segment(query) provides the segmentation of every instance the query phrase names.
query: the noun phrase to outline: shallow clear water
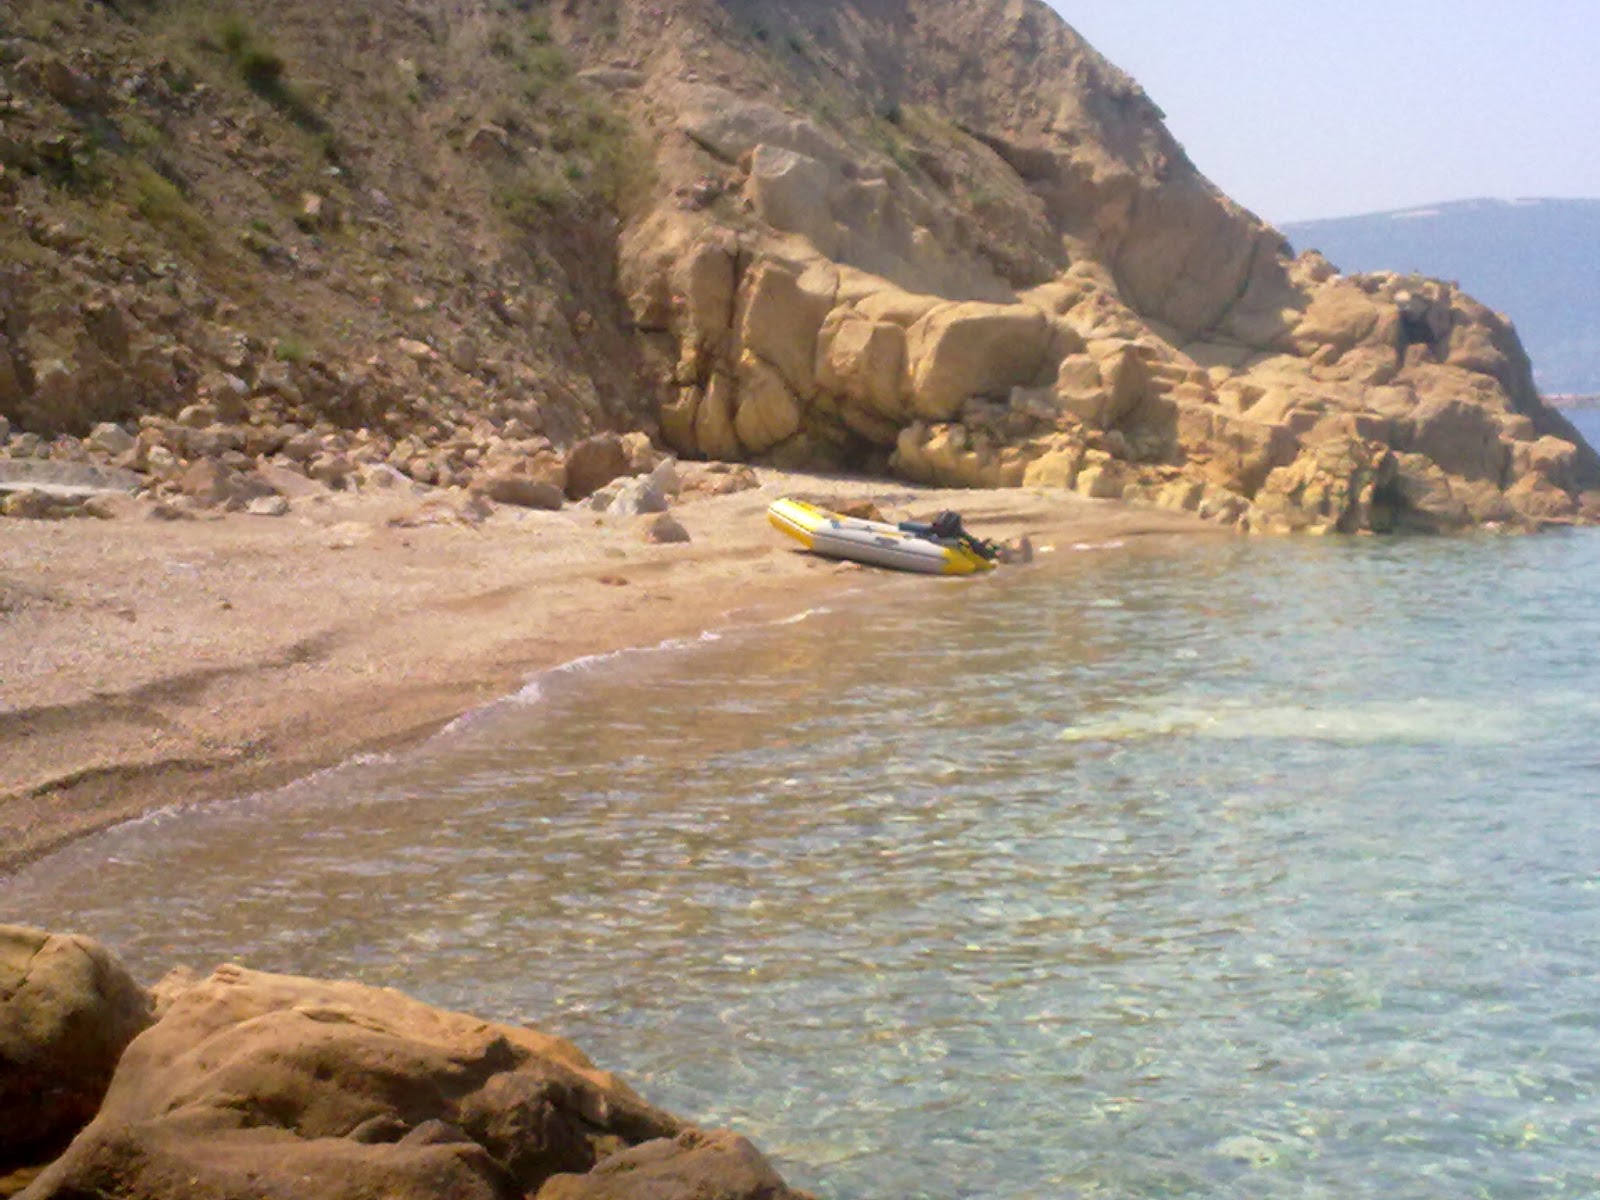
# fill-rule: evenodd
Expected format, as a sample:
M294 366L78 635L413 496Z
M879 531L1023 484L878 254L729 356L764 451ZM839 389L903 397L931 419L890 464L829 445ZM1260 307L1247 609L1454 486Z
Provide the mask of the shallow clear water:
M0 917L100 935L145 974L224 960L402 987L433 1001L562 1031L663 1106L750 1133L796 1182L832 1197L1594 1197L1600 1187L1600 695L1600 535L1061 547L1036 568L977 581L905 580L798 622L561 670L402 759L354 765L277 794L114 830L0 883Z

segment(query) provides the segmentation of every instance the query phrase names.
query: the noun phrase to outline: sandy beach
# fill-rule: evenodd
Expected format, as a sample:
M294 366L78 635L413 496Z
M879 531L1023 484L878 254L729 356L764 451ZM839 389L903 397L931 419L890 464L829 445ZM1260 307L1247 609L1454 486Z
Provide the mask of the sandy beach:
M688 544L651 545L643 535L644 518L602 517L581 507L547 513L502 506L480 524L418 521L417 497L338 495L279 519L232 515L210 520L0 521L0 872L86 834L163 807L196 804L274 787L357 754L414 743L462 713L518 689L535 672L584 656L690 634L742 617L780 616L847 588L929 586L933 581L822 560L801 552L767 526L763 509L778 494L828 500L870 499L893 519L958 508L973 530L994 539L1028 535L1042 550L1080 540L1219 531L1190 517L1040 491L957 492L762 471L760 488L723 496L685 497L672 511L692 537Z

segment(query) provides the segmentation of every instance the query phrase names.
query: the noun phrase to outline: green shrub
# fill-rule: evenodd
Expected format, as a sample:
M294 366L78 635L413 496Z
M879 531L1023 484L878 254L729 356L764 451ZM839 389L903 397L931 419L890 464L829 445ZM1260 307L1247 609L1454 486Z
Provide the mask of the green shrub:
M132 206L146 221L180 235L191 244L203 244L210 240L210 228L176 183L144 162L136 160L126 160L122 169L128 196Z
M282 56L272 49L261 44L252 30L235 14L223 18L218 28L216 41L246 86L278 109L294 123L311 132L323 132L325 123L287 78L288 64Z
M309 345L297 335L291 333L276 339L273 349L274 357L279 361L290 363L302 363L309 357L311 352Z
M551 218L568 212L577 206L578 194L570 187L540 168L530 168L496 190L493 197L496 208L512 225L522 229L530 229L548 223Z

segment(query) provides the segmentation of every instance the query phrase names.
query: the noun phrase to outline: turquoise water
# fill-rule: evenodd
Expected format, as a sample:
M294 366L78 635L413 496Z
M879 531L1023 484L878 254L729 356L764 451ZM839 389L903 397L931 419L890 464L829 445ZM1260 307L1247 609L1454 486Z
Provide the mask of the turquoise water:
M561 1031L661 1105L750 1133L797 1183L831 1197L1593 1197L1600 1190L1600 604L1600 532L1533 537L1060 546L1037 566L978 581L900 580L797 621L556 671L403 759L356 764L270 796L127 826L0 882L0 917L93 932L146 974L222 961L399 986L433 1001Z

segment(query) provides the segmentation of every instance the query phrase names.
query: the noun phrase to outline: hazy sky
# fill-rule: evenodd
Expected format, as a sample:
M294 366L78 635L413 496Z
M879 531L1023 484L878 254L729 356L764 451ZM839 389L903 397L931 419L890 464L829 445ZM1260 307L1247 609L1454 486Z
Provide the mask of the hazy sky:
M1373 212L1453 199L1543 196L1600 197L1600 0L1104 0L1048 0L1096 49L1143 84L1198 168L1235 199L1272 223Z

